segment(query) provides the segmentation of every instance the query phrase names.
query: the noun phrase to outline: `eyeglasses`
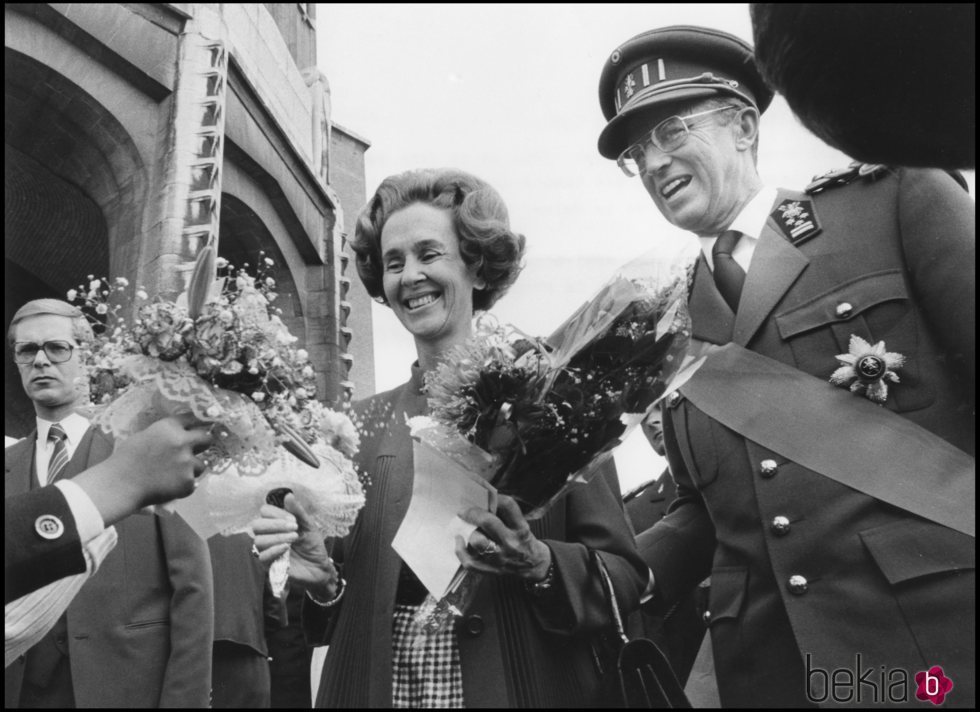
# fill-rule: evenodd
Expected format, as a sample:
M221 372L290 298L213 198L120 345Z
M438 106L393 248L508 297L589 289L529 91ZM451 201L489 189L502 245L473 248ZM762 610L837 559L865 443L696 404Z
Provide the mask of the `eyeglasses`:
M33 363L39 351L43 349L44 353L52 364L62 363L70 360L74 347L70 342L59 340L53 340L40 345L32 342L15 342L14 347L14 361L19 364L28 364Z
M735 106L729 105L682 117L678 116L672 116L657 124L644 139L630 146L618 157L617 162L622 171L629 177L638 176L646 170L646 157L649 143L664 153L669 153L675 151L686 142L690 133L689 120L718 112L739 108Z

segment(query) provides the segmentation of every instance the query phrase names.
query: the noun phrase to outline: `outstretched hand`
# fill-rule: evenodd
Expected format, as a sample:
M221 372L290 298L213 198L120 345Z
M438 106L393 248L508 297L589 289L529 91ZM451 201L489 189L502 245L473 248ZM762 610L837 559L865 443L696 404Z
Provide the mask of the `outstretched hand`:
M211 443L212 437L207 430L207 424L202 423L189 414L160 419L144 430L116 443L114 451L109 458L83 472L73 479L89 496L101 514L106 525L112 524L143 507L185 497L193 492L199 475L206 469L206 464L197 453L203 452Z
M515 576L529 582L544 581L551 562L551 551L548 546L534 536L517 502L511 497L499 495L496 514L474 507L459 513L460 518L478 527L466 543L461 536L456 536L456 554L464 567L490 574Z

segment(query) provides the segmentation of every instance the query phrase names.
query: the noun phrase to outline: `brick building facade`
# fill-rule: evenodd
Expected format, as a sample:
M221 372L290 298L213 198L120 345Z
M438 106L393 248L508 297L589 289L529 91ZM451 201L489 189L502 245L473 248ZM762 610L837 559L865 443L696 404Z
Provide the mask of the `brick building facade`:
M369 143L330 122L329 84L316 65L315 12L313 4L99 4L5 4L5 325L25 300L48 296L61 298L88 275L125 277L148 292L173 297L184 289L196 254L207 239L217 236L220 255L237 264L254 261L261 249L275 260L283 320L312 356L319 373L319 396L329 404L356 391L358 398L373 391L370 304L347 260L346 236L365 198L363 157ZM8 348L5 371L5 433L23 437L33 426L33 412L22 391Z

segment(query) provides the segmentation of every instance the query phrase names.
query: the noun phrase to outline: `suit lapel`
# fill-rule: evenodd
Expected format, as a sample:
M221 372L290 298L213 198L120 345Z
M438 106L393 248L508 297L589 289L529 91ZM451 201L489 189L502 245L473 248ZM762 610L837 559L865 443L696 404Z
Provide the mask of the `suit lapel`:
M731 341L736 318L715 285L712 275L703 253L699 257L695 273L689 305L694 339L716 344L724 344Z
M65 467L64 473L62 477L68 479L72 478L79 474L89 466L90 452L92 449L94 436L96 428L90 426L76 448L74 453L71 459Z
M738 312L735 318L733 342L745 347L772 311L809 263L808 259L780 233L774 220L771 216L767 221L753 255L740 300ZM776 204L786 198L786 194L781 191Z
M5 451L5 496L26 493L31 489L31 482L34 465L34 459L37 431L35 430L23 440L13 445Z

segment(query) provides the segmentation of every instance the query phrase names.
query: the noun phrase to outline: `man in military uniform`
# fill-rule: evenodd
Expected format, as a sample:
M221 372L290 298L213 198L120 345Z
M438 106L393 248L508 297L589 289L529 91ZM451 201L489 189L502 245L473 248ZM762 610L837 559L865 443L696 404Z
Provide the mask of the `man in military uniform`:
M667 451L680 496L668 516L637 538L653 577L651 607L663 611L710 573L709 621L723 706L805 706L817 703L876 704L924 699L956 705L974 704L974 652L975 206L952 177L941 171L857 166L816 181L805 194L764 186L755 168L760 116L773 98L754 66L751 46L726 33L699 27L667 27L640 34L613 51L603 69L598 93L607 124L599 139L599 152L639 179L668 221L697 235L702 247L689 299L694 339L709 355L693 378L667 399L664 420Z

